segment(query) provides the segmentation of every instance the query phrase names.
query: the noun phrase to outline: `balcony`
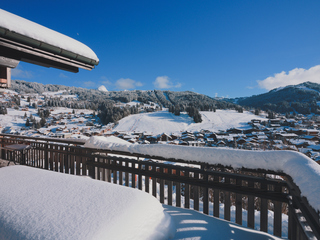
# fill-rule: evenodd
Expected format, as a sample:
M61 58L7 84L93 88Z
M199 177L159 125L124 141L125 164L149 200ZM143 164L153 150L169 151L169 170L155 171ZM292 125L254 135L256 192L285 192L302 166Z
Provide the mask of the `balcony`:
M297 178L301 173L291 175L284 171L276 171L274 166L269 167L261 161L260 168L240 167L239 160L246 159L250 164L255 155L250 151L237 152L238 159L234 158L234 165L228 159L220 157L224 154L235 154L235 152L226 151L210 153L214 161L207 161L208 155L202 154L195 158L193 154L187 155L189 147L182 147L186 153L184 154L172 146L164 147L157 145L132 147L119 147L119 144L103 145L96 141L86 143L82 140L71 140L28 137L0 134L0 158L37 168L73 175L82 175L89 176L94 179L139 189L150 194L159 199L160 203L165 204L168 212L177 211L196 215L200 213L229 221L234 226L243 226L249 229L257 229L263 233L269 233L277 237L283 237L291 239L320 239L319 208L319 200L305 191L304 183ZM21 149L9 148L16 143L28 147ZM162 148L160 152L150 148ZM213 151L208 148L202 152ZM200 147L192 151L201 151ZM287 217L288 225L284 223ZM295 167L288 164L288 168ZM177 151L181 158L176 156ZM279 157L285 157L280 153Z

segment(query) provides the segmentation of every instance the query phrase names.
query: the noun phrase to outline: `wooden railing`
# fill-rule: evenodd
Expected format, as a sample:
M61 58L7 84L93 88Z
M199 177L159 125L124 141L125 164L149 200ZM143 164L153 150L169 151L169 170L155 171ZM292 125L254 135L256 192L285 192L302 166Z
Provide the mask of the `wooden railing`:
M284 236L290 239L320 239L319 211L317 212L309 205L307 199L301 196L299 187L295 185L291 177L283 173L274 172L261 169L233 169L229 167L205 164L195 161L190 163L180 159L167 159L160 156L152 156L115 151L87 148L83 147L84 140L70 140L46 138L34 138L12 135L0 134L0 158L7 160L16 161L26 165L76 175L88 175L95 179L140 189L150 193L159 198L159 202L180 207L189 208L218 217L222 217L226 220L235 222L253 229L259 224L261 231L268 232L268 210L273 212L273 225L272 234L279 237ZM10 151L5 147L11 144L29 144L31 148L25 151ZM282 222L283 213L288 215L288 230L284 229ZM260 211L260 219L256 222L255 211ZM231 209L235 208L235 215L233 219ZM220 204L224 204L223 211L220 210ZM247 215L245 219L243 213Z

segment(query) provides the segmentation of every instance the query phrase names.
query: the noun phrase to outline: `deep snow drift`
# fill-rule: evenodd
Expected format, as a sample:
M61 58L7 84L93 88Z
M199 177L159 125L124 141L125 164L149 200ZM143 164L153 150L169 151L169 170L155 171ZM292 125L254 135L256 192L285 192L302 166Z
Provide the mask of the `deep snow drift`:
M92 179L86 177L76 176L23 166L10 166L0 169L0 203L0 227L1 239L73 239L77 240L86 239L167 239L174 236L175 229L170 218L156 198L142 191Z
M254 169L260 168L275 171L283 172L291 176L302 192L302 195L307 197L310 203L316 210L320 210L320 202L319 198L320 184L314 184L320 182L320 166L310 158L301 153L292 151L256 151L233 149L220 148L198 147L179 146L158 144L144 145L114 142L114 138L100 137L92 137L86 141L85 147L123 151L131 153L138 153L153 156L161 156L166 158L170 158L194 161L205 162L212 164L220 164L237 168L242 168L242 167Z

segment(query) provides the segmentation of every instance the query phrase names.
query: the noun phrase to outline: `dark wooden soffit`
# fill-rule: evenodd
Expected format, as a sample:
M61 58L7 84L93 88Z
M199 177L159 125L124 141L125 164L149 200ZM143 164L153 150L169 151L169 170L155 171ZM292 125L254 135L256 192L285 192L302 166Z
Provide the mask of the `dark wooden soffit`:
M78 72L80 68L88 70L92 70L94 67L94 65L88 64L52 53L20 43L0 37L0 56L19 61L29 62L30 63L35 64L46 67L51 67L56 68L67 71L74 72Z

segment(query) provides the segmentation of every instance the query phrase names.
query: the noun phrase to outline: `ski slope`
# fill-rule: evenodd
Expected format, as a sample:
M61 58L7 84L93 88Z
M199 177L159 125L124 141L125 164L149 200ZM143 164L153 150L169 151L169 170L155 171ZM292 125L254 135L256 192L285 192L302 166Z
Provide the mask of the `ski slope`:
M234 110L216 110L216 112L209 112L205 111L201 112L203 122L199 123L194 123L193 119L184 112L180 116L176 116L166 110L149 113L144 113L128 116L120 120L118 125L113 129L116 131L135 132L146 132L155 134L159 134L165 132L169 134L188 130L189 131L197 131L204 129L212 131L225 130L231 128L246 128L251 119L257 119L266 120L265 117L255 115L250 112L244 111L242 114Z

